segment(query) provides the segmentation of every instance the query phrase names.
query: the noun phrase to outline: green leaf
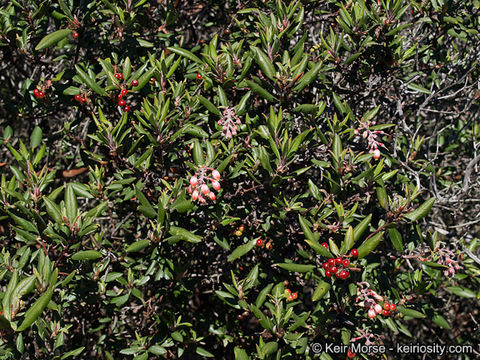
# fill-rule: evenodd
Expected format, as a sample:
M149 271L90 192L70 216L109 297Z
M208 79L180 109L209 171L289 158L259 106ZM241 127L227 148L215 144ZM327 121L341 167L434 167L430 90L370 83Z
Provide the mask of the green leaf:
M69 184L67 184L65 192L65 200L66 214L68 219L72 224L74 221L78 214L78 205L75 193L74 192L73 187Z
M50 301L53 295L54 287L50 286L48 290L37 299L33 305L29 308L25 314L25 318L20 326L17 330L17 332L21 332L28 328L39 318L43 311Z
M35 275L32 275L28 277L19 282L18 284L15 288L11 296L12 300L13 301L17 301L21 299L21 297L31 292L35 287L36 279L37 279Z
M442 316L438 314L435 314L432 319L433 322L439 326L447 330L451 330L451 327L447 320Z
M435 201L435 198L430 198L421 205L416 209L404 215L404 217L412 221L416 221L421 219L426 216L433 206Z
M202 236L196 235L185 229L180 227L172 226L171 225L169 232L171 235L176 236L180 236L180 239L186 241L193 243L198 243L202 240Z
M248 80L245 80L245 81L250 89L258 95L268 101L272 102L276 101L276 99L272 94L256 83L252 81Z
M418 311L401 306L397 306L397 311L405 316L407 316L415 318L425 318L426 316L426 315Z
M157 345L153 345L148 348L148 352L149 352L155 355L163 355L167 353L167 351L164 347Z
M343 254L344 254L353 247L354 241L354 230L352 226L350 226L347 231L345 235L345 237L341 247L340 253Z
M192 61L196 62L200 64L203 64L202 60L195 55L191 52L185 49L184 49L177 47L168 47L167 49L176 54L184 57Z
M262 71L269 79L274 80L275 74L275 69L272 63L266 54L260 49L256 47L252 47L255 53L255 60L261 69Z
M311 68L306 74L304 74L294 89L295 91L299 91L303 90L306 86L310 85L316 78L322 66L322 62L319 62Z
M288 271L293 272L297 272L301 273L313 271L313 269L316 267L313 265L298 264L292 263L277 263L277 266Z
M196 347L196 353L201 356L209 358L215 357L214 355L203 348L201 347Z
M211 102L208 99L201 95L198 95L198 98L201 104L208 110L212 113L216 115L221 116L221 114L217 107Z
M33 131L30 138L30 144L31 148L34 148L41 144L43 134L42 129L38 126L36 126Z
M263 357L271 355L277 352L278 348L278 344L279 343L271 341L273 342L269 342L262 346L262 347L260 350L260 351L263 356Z
M413 83L409 83L407 87L411 90L422 93L427 94L432 94L430 90L427 89L420 85Z
M129 253L132 252L137 252L142 250L150 245L150 240L146 240L140 240L133 243L129 245L125 251Z
M318 284L312 297L312 301L317 301L323 298L329 291L331 287L332 286L328 283L322 280L321 280L319 284Z
M354 242L358 241L364 232L367 228L370 223L372 218L372 214L370 214L362 220L353 230L354 234Z
M333 256L331 252L325 248L319 243L316 241L305 240L306 243L318 254L322 256L330 258Z
M62 354L61 360L63 360L67 358L72 356L76 357L76 356L80 355L85 348L84 346L81 347L76 349L68 352L63 355Z
M304 234L305 238L311 241L315 241L316 240L314 236L312 230L311 232L310 226L306 219L299 215L299 220L300 226Z
M247 353L244 349L237 347L236 348L235 346L234 351L235 360L249 360L249 357Z
M49 47L57 43L66 37L71 33L72 33L72 30L68 29L61 29L47 35L39 42L35 48L36 51L41 50Z
M198 139L194 139L193 146L193 159L196 165L200 166L204 164L205 161L203 149Z
M374 235L368 239L363 242L358 248L358 259L360 259L366 256L377 247L381 240L382 240L384 232L383 231Z
M71 256L72 260L77 260L75 261L84 260L94 260L99 258L103 255L99 252L94 250L86 250L84 251L79 251L77 252Z
M108 96L104 89L103 89L96 83L95 79L92 78L84 72L78 64L76 64L75 67L76 70L78 75L83 82L91 89L100 95L104 96Z
M392 244L397 250L401 252L403 251L403 247L402 236L400 232L396 229L394 228L392 228L388 230L389 236L391 240Z
M476 293L471 290L467 288L463 287L453 286L447 287L447 289L454 294L461 297L470 298L476 298Z
M256 243L256 240L252 240L247 243L239 246L232 252L228 258L228 261L231 262L243 256L251 250L253 249Z
M15 270L12 275L3 296L2 303L2 307L6 318L9 319L11 318L12 295L17 285L18 281L18 274L17 270Z

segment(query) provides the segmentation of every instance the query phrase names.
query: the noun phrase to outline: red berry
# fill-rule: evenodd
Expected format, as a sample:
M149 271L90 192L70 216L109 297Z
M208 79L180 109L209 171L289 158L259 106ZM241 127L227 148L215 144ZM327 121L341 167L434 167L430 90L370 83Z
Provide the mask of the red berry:
M202 79L202 75L198 73L196 75L197 79L201 80Z
M328 250L329 249L329 245L325 242L324 241L321 245L326 249Z
M344 259L342 264L344 268L345 266L345 268L349 267L350 263L350 261L348 259Z
M34 96L38 98L39 96L40 91L37 89L35 89L33 90Z
M285 294L286 294L290 295L291 294L291 290L287 288L286 290L285 288Z
M289 295L287 299L287 301L291 302L291 301L295 300L294 299L292 295Z
M82 103L82 104L87 102L87 99L86 98L82 98L80 102Z
M263 246L263 240L261 239L257 239L256 241L256 245L260 247Z
M43 91L39 91L38 94L38 98L43 98L45 95Z
M358 257L359 254L357 249L352 249L351 251L351 255L354 257Z
M82 98L81 95L77 94L76 96L75 94L75 100L77 101L81 101Z
M120 93L117 95L117 99L122 99L123 97L124 96Z
M332 274L335 274L337 271L338 270L336 266L333 266L329 269Z
M357 355L355 353L351 352L350 348L347 353L347 357L349 358L353 358Z
M134 86L138 86L139 84L138 80L137 79L133 79L135 80L132 80L131 85Z
M349 274L348 272L343 270L343 272L342 270L339 274L340 279L344 279L348 278Z
M292 299L297 299L298 297L298 296L297 292L295 292L290 295L294 298Z
M273 248L273 244L270 242L268 242L265 246L267 250L272 250Z
M115 75L115 79L116 78L120 80L124 79L123 78L123 74L121 73L115 73L114 77Z
M391 311L395 311L396 309L396 305L394 304L390 304L390 309Z
M323 268L326 270L329 270L330 266L328 262L326 262L323 264Z
M126 105L124 108L125 113L126 112L130 111L131 107L130 109L130 106Z
M128 94L128 90L126 89L122 89L121 91L121 95L124 96Z
M385 316L388 316L390 314L388 310L383 310L382 314Z
M385 303L384 305L384 309L386 310L390 310L391 308L390 304L389 303Z
M330 266L334 266L335 264L335 259L331 258L328 260L328 262Z
M328 269L325 273L326 278L327 277L331 277L332 275L332 274Z
M342 258L338 257L335 259L336 266L337 265L338 265L342 264L342 260L343 262Z
M76 38L75 39L79 37L79 34L77 32L73 32L72 36L74 37L72 38Z
M122 99L121 98L118 102L118 105L122 107L124 107L126 104L126 102Z

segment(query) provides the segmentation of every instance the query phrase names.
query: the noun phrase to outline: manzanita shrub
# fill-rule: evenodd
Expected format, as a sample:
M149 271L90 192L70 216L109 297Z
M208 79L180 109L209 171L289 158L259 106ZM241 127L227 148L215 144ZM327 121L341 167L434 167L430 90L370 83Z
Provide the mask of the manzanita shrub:
M479 181L479 1L347 0L299 1L89 1L67 0L49 1L3 0L0 12L0 171L0 302L0 359L251 359L440 358L434 351L399 352L395 347L408 344L457 346L443 359L475 359L479 354L480 257L478 247ZM352 345L386 346L385 353L353 350ZM336 353L328 350L327 343L343 348Z

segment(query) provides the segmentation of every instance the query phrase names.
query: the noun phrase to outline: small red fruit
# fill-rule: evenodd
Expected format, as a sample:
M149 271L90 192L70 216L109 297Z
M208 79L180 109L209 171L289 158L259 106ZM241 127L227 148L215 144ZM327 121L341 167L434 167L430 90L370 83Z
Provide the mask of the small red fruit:
M390 309L391 311L395 311L396 309L396 305L394 304L390 304Z
M354 257L358 257L359 253L357 249L352 249L351 251L351 255Z
M328 262L330 266L334 266L335 264L335 259L334 258L330 258L328 261Z
M338 265L342 264L343 259L339 257L338 256L335 260L336 265Z
M76 101L81 101L82 98L81 95L77 94L78 95L74 95L76 96L74 97Z
M328 250L329 249L329 245L325 242L324 241L321 245L326 249Z
M391 305L389 303L385 303L384 305L384 309L386 310L390 310L391 309Z
M295 292L290 295L294 298L292 299L297 299L298 297L298 296L297 292Z
M286 290L285 288L285 294L286 294L290 295L291 294L291 290L287 288Z
M39 91L38 94L38 98L43 98L45 95L43 91Z
M385 316L389 316L390 312L387 310L383 310L382 314Z
M132 80L131 85L134 86L138 86L139 84L138 80L137 79L133 79L135 80Z
M116 78L120 80L124 79L123 78L123 74L121 73L116 73L114 74L115 78Z
M345 279L349 277L349 273L346 271L344 270L340 272L339 275L339 276L341 279Z
M349 267L350 263L350 261L348 259L344 259L342 264L344 268L345 266L345 268Z
M347 357L349 358L353 358L357 355L355 353L351 352L350 348L347 353Z
M129 112L131 110L130 106L126 105L124 108L125 113L126 112Z
M74 37L72 38L76 38L75 39L79 37L79 34L77 32L73 32L72 36Z
M272 250L273 248L273 244L270 242L268 242L265 246L267 250Z
M289 295L287 299L287 301L291 302L291 301L295 300L294 299L292 295Z
M331 266L333 267L329 267L331 268L329 269L332 274L335 274L337 271L338 270L336 266Z
M118 105L121 107L124 107L126 104L125 100L121 99L118 101Z
M326 278L327 277L331 277L332 275L332 274L328 269L325 273Z
M122 89L121 91L121 95L124 96L128 94L128 90L126 89Z
M328 262L326 262L323 264L323 268L326 270L329 270L330 266Z
M33 90L34 96L38 98L39 96L40 91L37 89L35 89Z
M87 102L87 99L86 98L82 98L80 102L83 104Z
M203 78L201 74L197 73L196 76L197 79L201 80Z
M260 247L263 246L263 240L261 239L257 239L256 241L256 245Z

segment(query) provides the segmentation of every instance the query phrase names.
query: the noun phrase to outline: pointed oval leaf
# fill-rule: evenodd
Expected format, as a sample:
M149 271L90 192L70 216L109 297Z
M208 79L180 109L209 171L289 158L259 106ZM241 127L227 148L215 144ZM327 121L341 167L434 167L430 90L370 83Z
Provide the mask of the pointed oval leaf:
M17 330L17 332L21 332L28 328L39 318L43 311L50 301L53 295L54 287L50 286L48 290L37 299L33 305L29 308L25 314L25 318L20 326Z
M377 247L381 240L382 240L384 232L383 231L374 235L370 238L364 241L358 248L358 259L360 259L366 256Z
M94 250L86 250L84 251L79 251L72 255L72 259L77 261L84 260L94 260L99 258L103 255L99 252Z
M66 37L71 33L72 33L72 30L68 29L61 29L47 35L39 42L35 48L36 51L41 50L49 47L57 43Z

